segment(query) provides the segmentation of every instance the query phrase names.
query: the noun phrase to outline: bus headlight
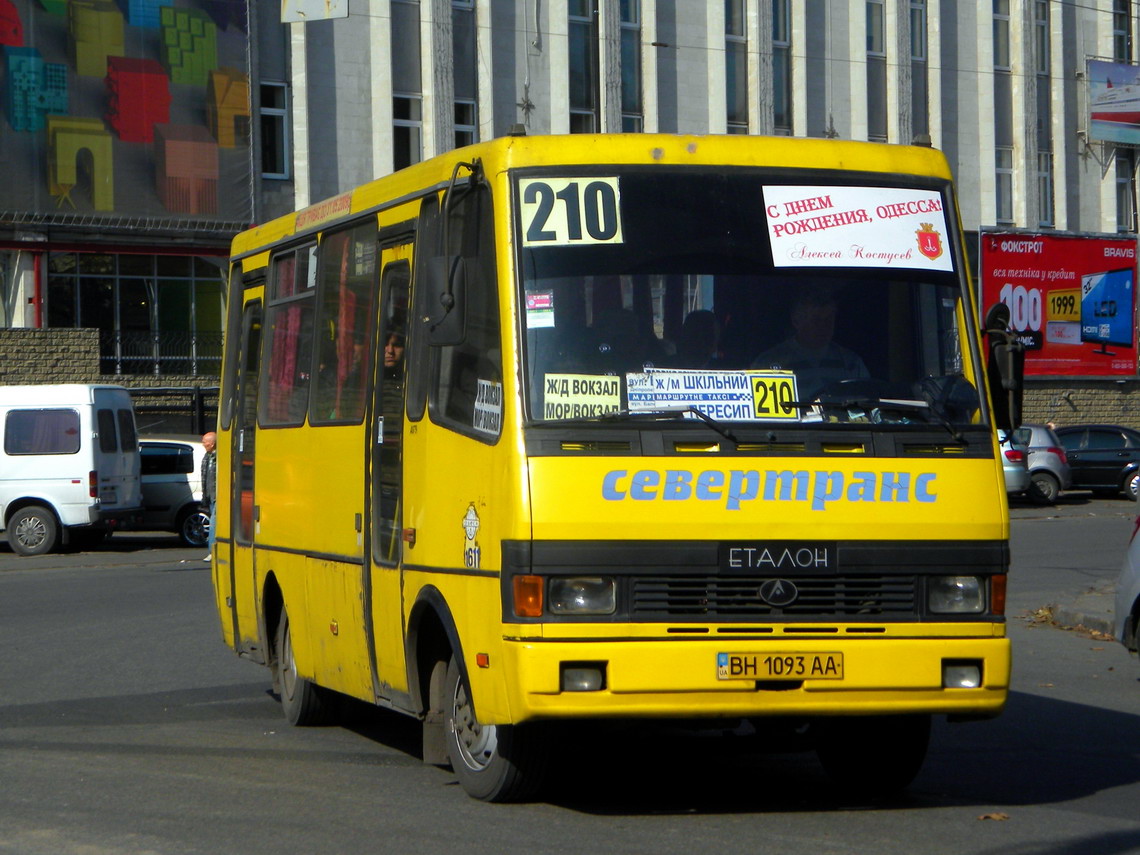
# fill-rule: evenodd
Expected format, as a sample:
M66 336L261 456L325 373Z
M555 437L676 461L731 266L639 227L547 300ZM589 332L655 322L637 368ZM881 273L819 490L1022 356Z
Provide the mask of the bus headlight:
M927 593L927 604L929 612L937 614L973 614L982 613L985 609L985 587L981 578L976 576L936 576L928 578Z
M548 608L551 614L577 614L600 615L614 613L616 603L614 579L606 577L551 577L548 584Z

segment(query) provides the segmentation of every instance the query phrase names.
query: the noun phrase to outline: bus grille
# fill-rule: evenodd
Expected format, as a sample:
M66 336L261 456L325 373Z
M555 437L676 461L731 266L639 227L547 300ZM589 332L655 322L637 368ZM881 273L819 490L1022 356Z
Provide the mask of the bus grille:
M631 612L634 619L673 618L739 620L759 617L803 619L813 617L881 618L887 616L914 616L918 614L917 579L912 575L840 577L794 577L792 581L798 593L793 602L778 607L769 604L760 597L760 587L772 577L710 577L702 575L635 577L631 581Z

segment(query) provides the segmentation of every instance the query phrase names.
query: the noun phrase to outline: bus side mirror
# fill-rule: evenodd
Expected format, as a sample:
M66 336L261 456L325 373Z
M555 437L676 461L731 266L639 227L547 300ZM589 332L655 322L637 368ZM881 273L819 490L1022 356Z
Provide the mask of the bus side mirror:
M1020 427L1022 414L1022 400L1024 381L1024 345L1008 328L1010 313L1008 307L1000 303L990 307L985 316L985 331L987 346L987 379L994 410L995 426L1008 432Z
M440 256L427 259L426 265L427 315L425 319L428 333L427 340L429 345L438 347L459 345L465 340L465 301L467 285L467 268L466 259L460 256Z

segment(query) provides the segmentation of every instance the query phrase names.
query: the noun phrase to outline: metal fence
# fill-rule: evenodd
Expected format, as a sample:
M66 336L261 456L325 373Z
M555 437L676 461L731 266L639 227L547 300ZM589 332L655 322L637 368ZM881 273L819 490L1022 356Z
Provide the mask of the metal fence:
M135 410L140 435L197 436L215 428L217 421L218 399L218 386L129 388Z
M100 373L116 375L184 375L217 378L220 374L223 334L219 332L200 333L182 332L148 332L101 330L100 335Z

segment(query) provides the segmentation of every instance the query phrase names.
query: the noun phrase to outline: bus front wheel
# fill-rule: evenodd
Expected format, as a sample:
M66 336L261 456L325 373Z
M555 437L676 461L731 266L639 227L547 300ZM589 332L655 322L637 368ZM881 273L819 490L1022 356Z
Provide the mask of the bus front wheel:
M835 785L845 793L873 798L890 796L905 788L916 776L925 758L929 741L931 719L929 715L898 715L823 719L817 726L816 751L822 766Z
M454 656L448 664L443 694L447 751L452 768L466 792L472 797L491 802L523 801L531 797L539 790L545 776L550 746L539 725L483 725L476 719L465 676Z
M327 719L327 702L321 689L309 680L299 675L294 657L288 615L283 610L275 636L273 672L274 689L278 692L286 719L293 726L309 726L321 724Z

